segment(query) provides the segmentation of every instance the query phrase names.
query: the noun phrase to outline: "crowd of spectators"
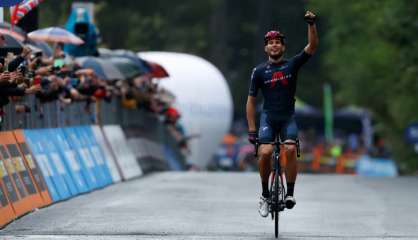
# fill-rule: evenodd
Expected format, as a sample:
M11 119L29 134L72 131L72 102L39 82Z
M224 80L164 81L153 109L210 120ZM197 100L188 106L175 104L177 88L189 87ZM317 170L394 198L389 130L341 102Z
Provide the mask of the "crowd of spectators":
M29 47L24 47L22 53L16 56L9 52L6 56L0 57L0 90L2 94L1 107L9 103L10 97L19 96L23 96L26 94L36 94L37 99L42 103L49 102L57 100L64 104L69 104L74 101L82 101L91 102L99 99L103 99L109 101L115 96L119 96L126 100L135 99L135 104L124 104L124 106L132 108L141 107L155 112L162 110L161 102L156 101L155 97L158 92L157 84L153 83L150 76L139 76L135 78L111 81L104 80L99 78L92 69L84 68L80 66L62 51L61 45L57 45L54 49L54 53L52 57L44 57L42 52L32 52Z
M356 160L366 155L375 158L391 159L391 152L385 144L384 139L377 135L375 135L371 146L368 150L365 145L363 140L360 134L352 133L346 134L340 133L336 135L332 142L327 143L323 135L317 132L313 129L307 130L299 130L298 138L299 137L302 156L300 160L299 170L309 172L320 172L323 170L319 165L326 165L335 170L341 159L346 159L347 168L353 168ZM222 143L219 147L217 152L215 153L209 166L209 170L244 171L258 171L258 165L257 160L254 155L254 146L249 143L245 134L241 134L227 133ZM318 169L315 168L315 161L318 160Z
M62 108L75 102L85 102L85 112L90 111L90 104L97 101L113 101L117 99L123 108L136 109L142 109L158 116L167 125L182 149L188 153L187 141L185 136L178 126L178 121L181 116L176 109L172 106L175 99L174 95L167 90L159 86L159 81L150 73L145 73L126 79L103 79L91 68L83 68L75 59L64 52L62 44L54 44L52 55L48 56L40 49L26 44L18 54L0 51L0 107L1 121L6 113L4 107L12 101L14 106L12 110L18 113L27 113L33 111L42 112L42 104L55 101L59 103ZM32 105L26 104L25 95L35 95L38 105L37 109L31 109Z

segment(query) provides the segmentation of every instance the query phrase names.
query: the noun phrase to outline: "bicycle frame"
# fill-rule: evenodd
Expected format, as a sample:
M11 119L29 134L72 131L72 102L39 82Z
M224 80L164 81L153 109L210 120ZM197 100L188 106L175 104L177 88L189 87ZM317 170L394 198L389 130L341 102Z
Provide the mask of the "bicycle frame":
M301 157L300 156L299 140L297 139L295 143L288 143L277 140L275 142L271 143L274 147L272 156L273 166L270 176L270 197L269 202L270 208L269 210L271 214L272 218L275 222L275 237L278 238L279 226L279 213L285 209L285 199L286 193L285 182L286 180L284 168L281 164L282 157L286 159L284 154L282 156L281 147L285 145L296 145L297 151L297 158ZM258 139L255 144L255 156L257 157L258 153L259 141L258 143Z

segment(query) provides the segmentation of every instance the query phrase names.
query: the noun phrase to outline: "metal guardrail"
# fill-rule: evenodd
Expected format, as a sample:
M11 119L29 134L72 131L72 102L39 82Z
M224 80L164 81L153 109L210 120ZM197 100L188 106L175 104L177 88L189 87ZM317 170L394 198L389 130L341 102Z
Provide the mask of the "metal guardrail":
M163 146L169 146L172 151L173 156L185 164L185 158L180 151L178 144L162 122L159 121L158 116L145 110L123 108L119 100L116 96L109 102L103 100L99 102L92 102L88 105L84 102L74 102L68 105L64 105L58 101L42 103L34 96L25 96L21 101L15 102L12 101L3 108L4 112L3 119L1 123L1 131L20 129L49 128L54 128L78 125L89 125L96 124L103 125L116 124L122 126L128 138L135 137L145 138ZM15 107L18 105L27 105L32 111L21 113L16 112ZM149 164L158 164L153 159Z
M117 124L123 126L129 126L142 125L141 121L145 121L144 116L153 114L137 109L127 109L122 107L119 100L116 96L109 102L102 100L99 102L91 102L89 105L85 102L75 102L65 105L59 101L55 101L46 103L42 103L34 96L25 96L23 100L16 102L12 101L3 108L4 114L0 125L2 130L45 128L52 128L69 126L74 125L83 125L98 124L102 125L113 124ZM30 108L30 112L19 113L14 109L19 105L25 105Z
M58 101L42 103L34 96L26 96L22 101L14 102L13 101L3 108L4 113L1 125L1 130L10 130L23 128L27 129L38 128L51 128L68 126L73 125L90 124L97 123L95 118L96 114L96 107L94 103L91 104L86 112L86 102L75 102L68 105L64 105ZM19 105L26 105L31 110L28 112L16 112L15 108Z

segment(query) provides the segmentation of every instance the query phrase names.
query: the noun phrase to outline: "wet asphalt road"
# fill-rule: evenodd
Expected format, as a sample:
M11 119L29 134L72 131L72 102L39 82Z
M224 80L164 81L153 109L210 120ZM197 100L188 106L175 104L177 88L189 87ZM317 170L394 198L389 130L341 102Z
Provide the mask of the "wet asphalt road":
M74 198L31 213L10 224L0 232L0 239L79 239L83 240L98 239L162 239L166 240L183 239L229 239L274 239L273 221L269 218L261 218L257 211L259 188L259 176L254 173L178 173L168 172L151 175L131 181L114 185L101 190ZM323 175L304 175L299 176L295 191L297 204L293 210L283 212L280 221L280 239L418 239L418 177L384 178L371 178L351 176Z

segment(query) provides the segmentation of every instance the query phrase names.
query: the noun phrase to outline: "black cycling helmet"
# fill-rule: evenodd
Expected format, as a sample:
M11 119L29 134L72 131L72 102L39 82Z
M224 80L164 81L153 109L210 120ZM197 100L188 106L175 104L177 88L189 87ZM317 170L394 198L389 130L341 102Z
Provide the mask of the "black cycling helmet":
M268 41L272 39L279 39L284 46L285 42L285 40L284 42L285 36L283 34L278 31L274 30L270 30L272 31L267 32L264 37L264 44L267 45Z

